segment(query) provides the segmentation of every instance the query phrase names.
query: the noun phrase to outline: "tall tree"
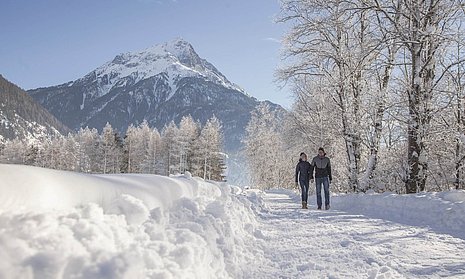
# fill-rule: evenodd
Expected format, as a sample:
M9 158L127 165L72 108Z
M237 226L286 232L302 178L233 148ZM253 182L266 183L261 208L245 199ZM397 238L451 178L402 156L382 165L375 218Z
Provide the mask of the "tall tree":
M178 149L176 145L176 138L179 132L178 128L174 122L170 122L167 126L165 126L162 132L162 144L164 152L163 151L164 169L164 175L175 174L173 173L179 172L179 157L176 151Z
M100 154L99 143L100 141L98 131L95 129L90 129L87 127L79 130L75 136L75 140L78 144L78 171L87 173L92 172L100 172L99 166L100 162Z
M247 160L251 173L251 178L253 185L262 189L267 189L275 187L286 187L292 182L292 168L289 160L290 156L286 153L286 147L283 138L283 133L280 128L277 116L273 114L267 104L260 104L252 113L251 119L246 128L246 137L244 141Z
M178 168L180 173L183 173L187 170L191 169L193 164L194 154L193 155L195 144L194 146L195 141L199 136L199 124L195 122L191 116L184 116L181 120L179 127L179 132L175 138L177 151L175 152L179 154L179 164Z
M224 173L226 168L224 161L227 155L223 151L223 139L222 126L219 120L214 116L207 121L201 131L196 148L196 155L192 156L197 159L197 166L201 166L201 169L193 169L199 172L195 173L205 179L222 181L226 178Z
M119 173L121 164L120 160L121 158L121 154L120 145L118 141L118 135L108 122L102 130L101 141L103 171L103 173Z

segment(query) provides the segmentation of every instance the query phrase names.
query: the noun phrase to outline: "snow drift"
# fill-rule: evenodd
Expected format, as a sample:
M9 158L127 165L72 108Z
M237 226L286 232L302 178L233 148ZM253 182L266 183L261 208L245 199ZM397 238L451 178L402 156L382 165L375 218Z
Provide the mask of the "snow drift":
M344 195L333 197L333 208L339 210L363 215L369 217L388 220L394 222L415 226L427 227L436 232L449 234L459 238L465 239L465 191L461 190L453 190L454 191L420 193L418 194L400 195L391 193L375 194L356 194Z
M190 176L166 177L151 175L91 175L14 165L0 165L0 269L0 278L199 278L238 278L247 273L247 263L261 256L257 241L252 236L257 233L252 204L245 196L231 194L234 189L226 185L210 183Z

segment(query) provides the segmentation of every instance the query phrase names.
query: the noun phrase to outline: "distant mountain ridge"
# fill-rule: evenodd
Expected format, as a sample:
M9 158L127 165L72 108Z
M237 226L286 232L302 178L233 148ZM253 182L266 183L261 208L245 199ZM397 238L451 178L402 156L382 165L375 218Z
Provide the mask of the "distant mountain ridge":
M26 92L0 75L0 141L11 140L15 138L26 140L40 140L49 136L55 136L69 132L70 130L38 103Z
M74 81L55 86L30 90L30 95L45 107L66 125L75 130L87 126L101 130L107 122L121 132L125 132L130 124L138 124L145 120L152 126L161 129L171 121L179 122L183 116L189 115L203 123L214 115L222 122L225 135L226 150L238 150L252 110L261 102L247 94L238 86L227 79L217 68L197 54L191 44L180 38L170 42L151 47L144 50L120 54L110 61L81 78ZM282 110L279 105L269 103L273 109Z

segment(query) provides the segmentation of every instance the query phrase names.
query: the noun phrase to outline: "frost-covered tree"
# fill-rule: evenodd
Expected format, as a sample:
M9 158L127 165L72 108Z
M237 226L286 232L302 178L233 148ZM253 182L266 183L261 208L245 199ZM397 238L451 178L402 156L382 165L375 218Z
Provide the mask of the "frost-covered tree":
M41 153L41 159L39 164L44 167L55 169L58 169L63 165L59 162L62 158L62 153L61 155L62 150L61 148L62 140L57 138L56 139L52 139L43 143L43 149Z
M251 179L254 186L263 189L267 189L275 187L289 187L293 180L292 176L294 164L293 158L287 152L286 145L284 142L282 127L278 118L270 109L267 103L262 103L252 113L251 119L246 127L245 148L246 156L250 172Z
M144 122L138 127L131 125L128 128L124 140L124 155L123 164L125 172L132 173L138 173L142 172L144 162L146 159L146 154L148 149L149 129L146 122Z
M285 117L283 124L284 130L284 141L287 147L287 158L292 160L288 164L291 169L298 162L300 152L306 152L310 159L316 155L319 147L324 147L332 161L333 181L333 189L337 189L340 192L345 192L348 188L344 178L348 177L346 150L344 141L340 134L341 126L339 119L337 106L332 100L327 98L327 92L324 92L325 88L320 85L321 80L308 81L303 80L293 84L293 88L294 96L296 101Z
M191 116L186 116L181 119L178 132L175 138L176 153L177 155L175 160L179 160L179 165L176 164L176 168L180 173L184 173L187 170L191 169L193 164L195 143L196 140L199 136L200 131L199 124L195 122Z
M226 168L224 160L227 155L223 152L223 139L222 126L219 120L214 116L208 120L202 129L194 148L195 152L192 156L193 160L193 169L192 167L193 174L210 180L222 181L226 178L224 173Z
M362 126L365 122L364 97L369 87L368 78L371 74L368 70L375 62L378 56L380 44L376 36L378 32L377 26L373 22L375 15L358 9L359 2L343 1L289 0L283 2L283 12L281 21L294 23L285 39L287 55L294 58L293 64L281 70L281 77L286 80L296 79L300 82L304 78L311 79L316 77L322 86L321 90L328 93L326 98L331 99L337 105L338 115L341 125L341 131L345 142L348 164L349 186L356 191L364 189L360 186L359 177L361 171L363 140L363 134ZM375 166L371 165L370 171Z
M448 65L445 69L444 76L441 87L442 94L434 94L441 96L432 102L438 105L434 111L435 115L431 121L432 133L434 136L429 138L430 163L429 168L434 171L429 172L439 191L441 187L448 188L453 185L454 188L459 189L464 188L465 140L465 63L462 61L465 56L465 43L463 31L464 22L459 22L454 26L457 30L456 37L449 46L447 54L442 56L438 63L441 65ZM453 156L454 160L450 160Z
M25 156L24 164L29 165L35 165L39 155L39 149L38 145L34 144L32 144L28 146L26 151Z
M70 133L65 137L57 138L53 141L59 146L59 154L57 162L55 168L63 170L74 171L78 169L78 144L75 140L74 136Z
M143 130L142 134L144 135L144 139L146 142L145 146L146 148L143 162L141 167L143 173L162 174L164 173L160 167L162 164L162 148L161 137L157 129L153 128L153 129L148 126L147 123L143 123L141 129Z
M118 141L118 134L114 130L111 125L107 122L105 126L102 131L100 142L102 157L102 161L103 173L120 173L120 168L122 155L119 142Z
M4 144L0 154L0 162L4 163L15 164L24 164L26 160L27 148L26 144L22 141L18 139L12 139L14 140L6 141Z
M451 165L443 163L446 154L455 153L455 177L460 177L461 161L459 139L455 137L455 143L438 131L450 131L452 111L448 108L447 103L461 103L450 96L451 88L446 81L455 82L454 92L461 92L457 77L461 75L457 70L463 63L463 55L457 54L452 60L449 56L463 40L460 36L464 10L461 1L436 0L432 1L410 0L387 1L381 0L320 1L314 0L285 0L283 4L283 12L281 21L294 23L285 39L287 56L292 63L280 72L282 78L297 84L303 82L315 87L314 91L323 92L327 100L334 102L338 109L331 115L338 118L341 124L339 137L343 137L346 146L349 186L357 191L365 191L369 188L377 188L381 180L386 186L388 181L403 181L407 194L425 190L428 174L432 175L431 187L438 188L439 183L447 183L451 174ZM390 147L385 145L387 137L399 139ZM297 108L297 113L305 110ZM460 134L456 129L452 134ZM388 167L387 162L395 164ZM302 100L296 97L296 103ZM395 127L387 126L394 123Z
M438 88L446 70L461 61L455 61L451 64L441 66L438 62L445 53L446 49L457 36L458 31L455 27L457 22L463 21L463 2L458 0L434 0L430 1L414 0L398 0L394 5L389 1L370 1L381 19L393 25L392 31L405 51L403 58L405 67L405 90L407 94L409 116L408 121L408 146L406 182L406 193L412 193L425 190L428 173L428 160L427 144L431 126L431 120L434 114L433 103L434 95L441 92ZM398 23L394 20L393 15L401 14L401 19Z
M223 147L223 136L220 122L215 118L210 119L200 133L201 125L193 120L190 116L182 117L179 127L173 122L166 126L161 135L155 128L151 128L145 120L137 127L132 125L128 128L123 140L108 122L99 135L97 129L81 128L77 133L53 138L47 138L40 142L29 143L18 139L2 142L0 153L0 162L6 163L27 164L56 169L93 173L149 173L166 175L190 171L199 176L219 181L224 180L225 169Z
M82 128L77 132L75 136L75 140L78 144L78 172L93 173L100 172L100 153L99 146L100 138L97 130L87 128Z
M176 152L177 148L176 143L176 137L179 132L178 128L174 122L170 122L162 131L162 145L163 151L162 155L164 163L164 175L175 174L173 173L179 172L179 158Z

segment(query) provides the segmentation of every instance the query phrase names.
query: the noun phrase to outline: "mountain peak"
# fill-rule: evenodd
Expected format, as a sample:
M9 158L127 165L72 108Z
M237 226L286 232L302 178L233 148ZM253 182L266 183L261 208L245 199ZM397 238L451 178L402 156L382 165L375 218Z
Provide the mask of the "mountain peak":
M177 38L176 38L171 41L167 42L163 44L167 50L172 49L180 50L193 49L192 45L187 41L184 39L180 37L179 37Z
M86 78L97 81L97 87L101 89L97 94L101 96L106 95L121 80L130 77L136 82L161 74L165 74L168 77L170 86L174 93L176 90L176 83L181 79L187 77L197 77L243 93L243 89L231 82L210 63L198 55L191 44L182 38L178 38L168 42L156 45L140 51L128 52L117 55L112 61L108 62L87 75Z
M153 57L153 55L163 55L170 54L177 58L186 54L193 53L198 56L193 47L190 43L182 38L177 38L168 42L157 44L145 49L141 51L135 51L126 53L123 55L136 55L143 56L147 55Z
M202 60L195 51L193 47L190 43L185 40L181 38L176 39L171 41L163 44L162 47L166 52L170 53L176 57L183 64L189 67L194 67L197 65L201 65L203 61Z

